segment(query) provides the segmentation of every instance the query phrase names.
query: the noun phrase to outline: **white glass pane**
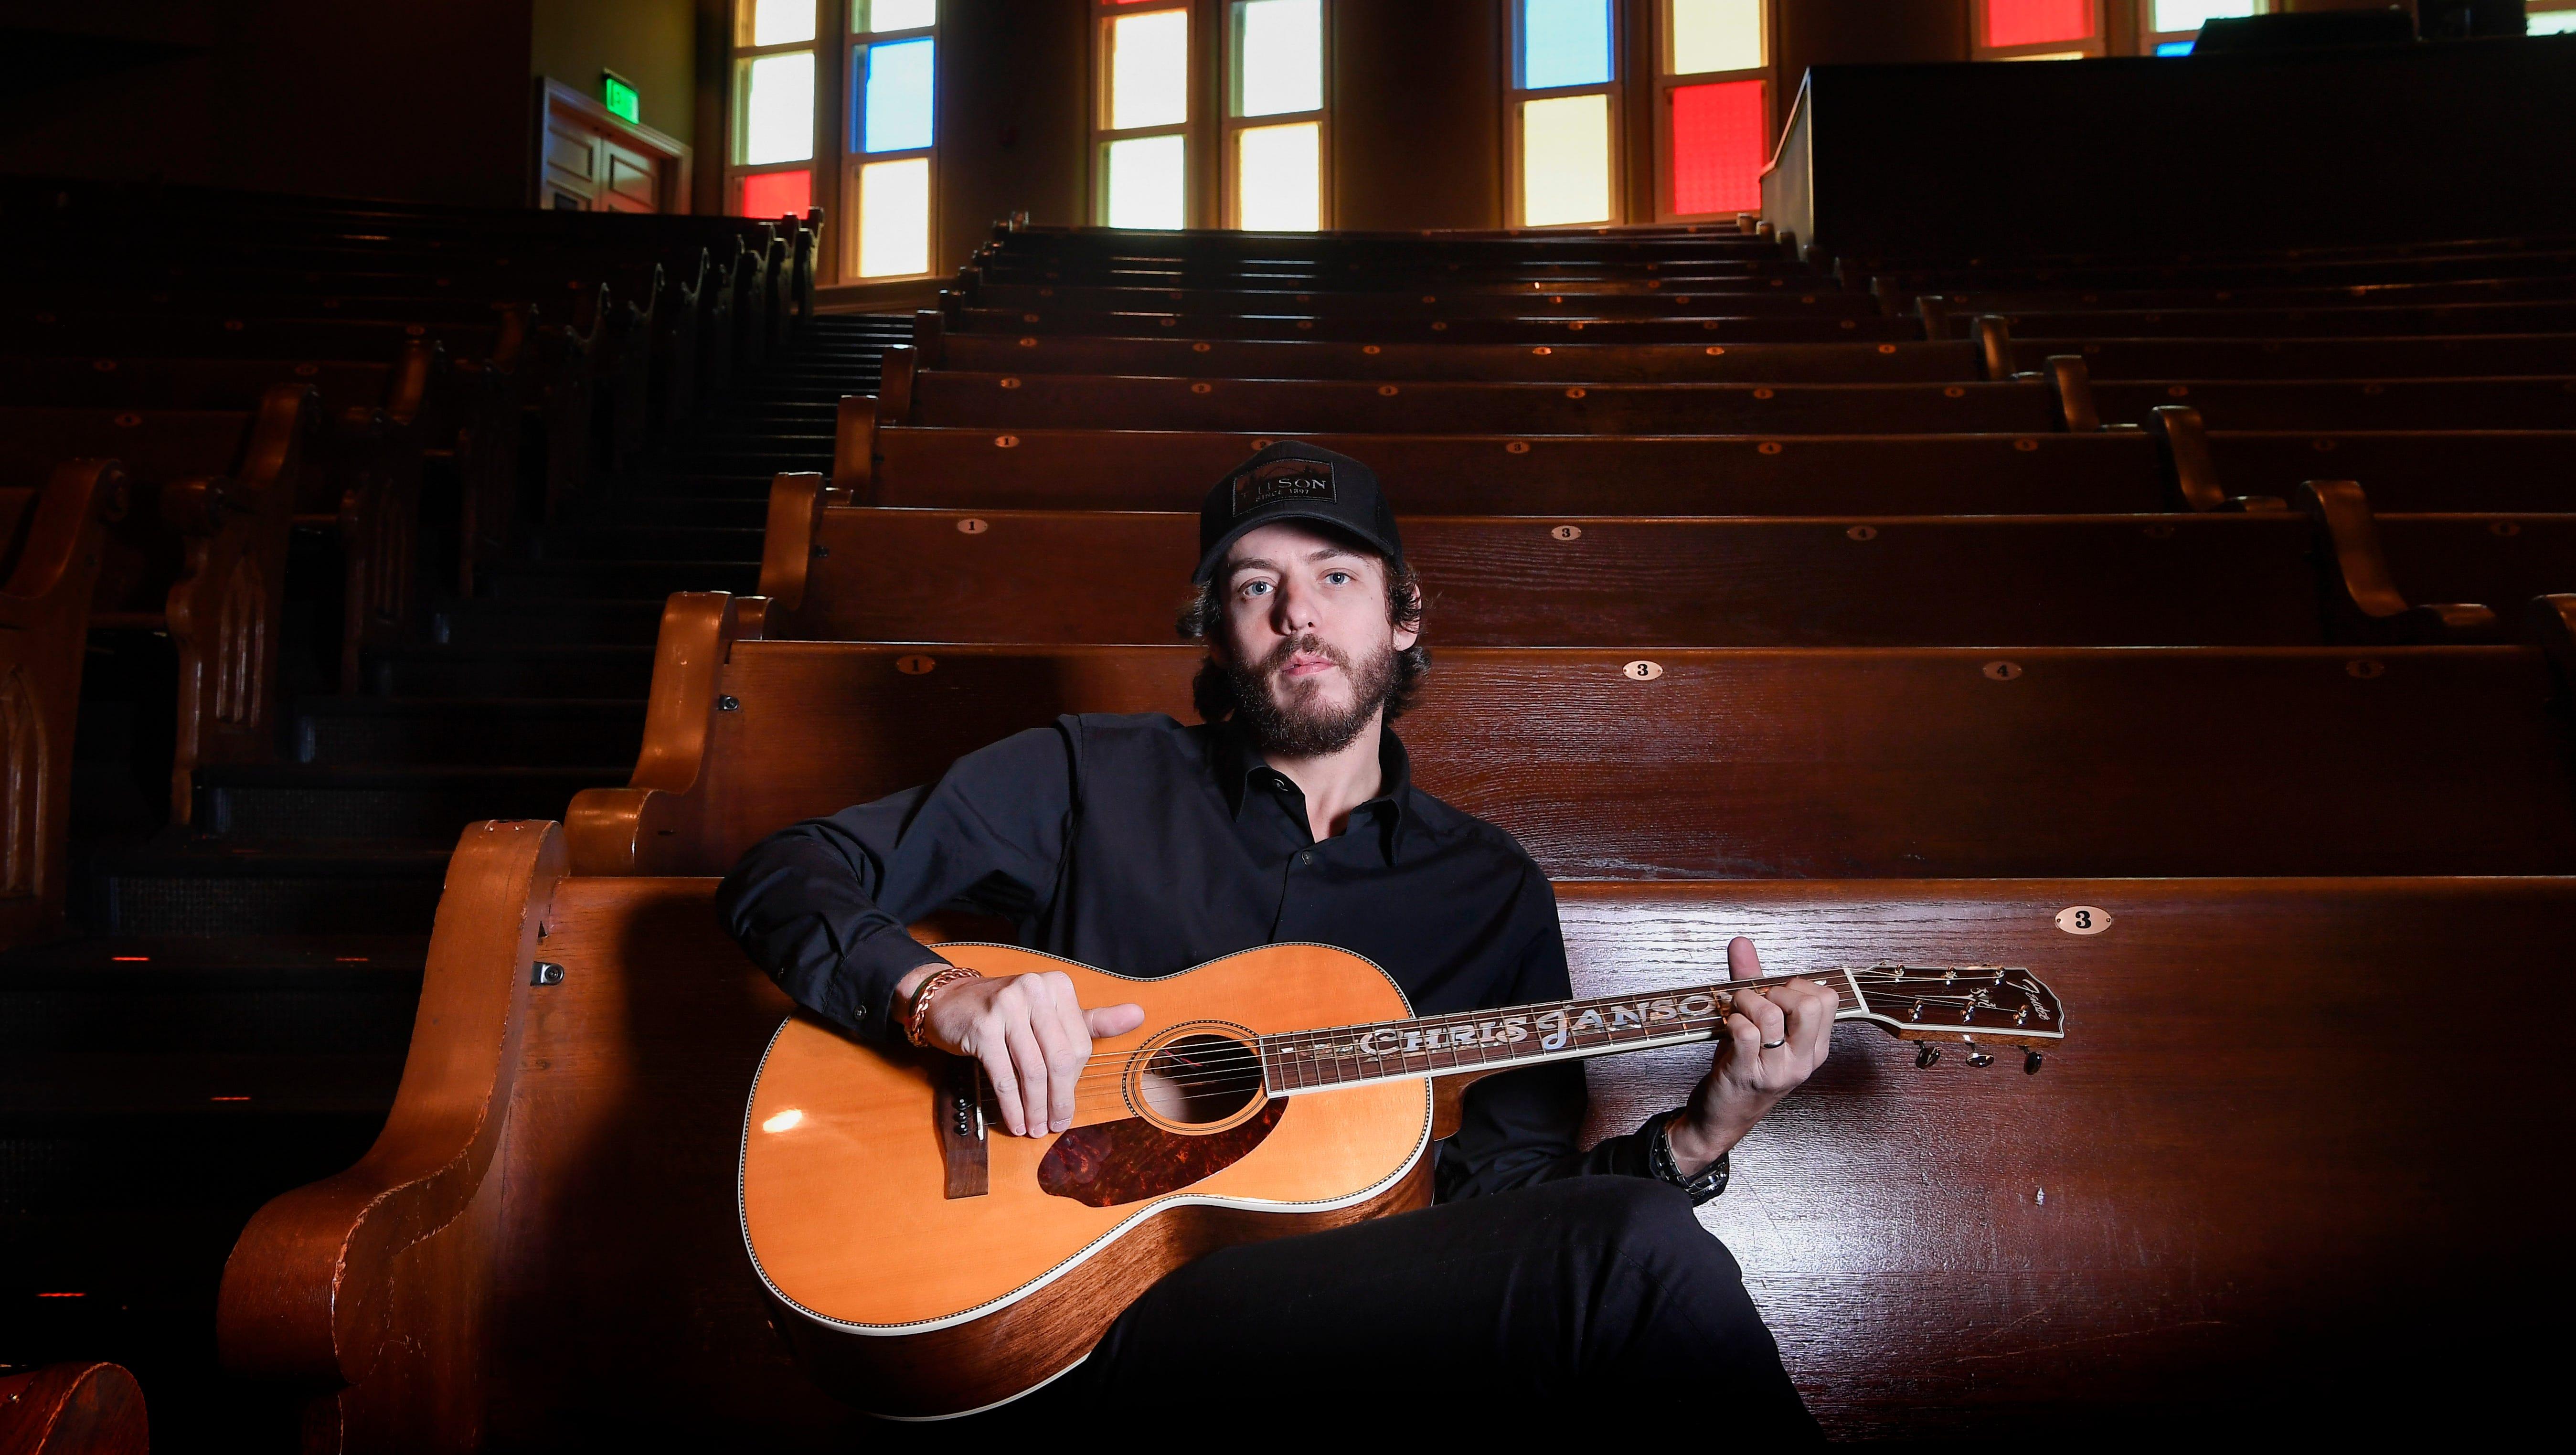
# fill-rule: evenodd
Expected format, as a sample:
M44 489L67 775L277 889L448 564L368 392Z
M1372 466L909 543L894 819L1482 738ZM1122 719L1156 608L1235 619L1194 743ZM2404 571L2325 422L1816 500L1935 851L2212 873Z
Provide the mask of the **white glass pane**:
M1183 123L1188 115L1188 11L1175 9L1112 18L1110 127L1117 130Z
M1322 107L1321 0L1253 0L1240 6L1240 116L1258 116L1318 110Z
M2552 35L2576 33L2576 10L2531 13L2527 15L2526 35Z
M746 62L742 67L743 102L740 162L758 164L811 158L813 147L814 55L808 50L761 57Z
M2255 0L2153 0L2153 26L2158 33L2197 31L2208 19L2246 17L2255 13Z
M1758 68L1763 65L1762 0L1671 0L1671 73L1679 75Z
M929 272L929 159L915 158L867 164L860 169L860 275L874 277L920 274Z
M1108 186L1106 225L1124 228L1178 229L1185 226L1185 143L1181 136L1169 135L1112 142L1107 147Z
M1320 124L1311 122L1243 129L1238 134L1237 197L1238 227L1258 231L1312 231L1320 226Z
M1522 195L1524 224L1536 226L1564 223L1605 222L1610 219L1609 117L1607 96L1600 93L1525 101L1522 108Z
M816 32L816 0L751 0L753 11L750 44L757 46L792 43L812 40Z
M930 27L936 22L936 0L863 0L854 9L854 17L862 22L856 27L872 33Z
M2087 58L2085 52L2076 50L2039 53L2029 53L1996 57L1990 59L2006 61L2046 61L2079 60Z

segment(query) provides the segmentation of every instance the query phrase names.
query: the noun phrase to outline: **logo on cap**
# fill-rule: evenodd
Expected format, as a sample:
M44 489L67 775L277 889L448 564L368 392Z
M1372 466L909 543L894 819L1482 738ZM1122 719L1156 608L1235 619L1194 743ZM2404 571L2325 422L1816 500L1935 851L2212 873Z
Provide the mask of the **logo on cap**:
M1232 487L1233 515L1238 516L1267 503L1283 499L1336 500L1333 467L1330 462L1284 458L1256 466L1235 477Z

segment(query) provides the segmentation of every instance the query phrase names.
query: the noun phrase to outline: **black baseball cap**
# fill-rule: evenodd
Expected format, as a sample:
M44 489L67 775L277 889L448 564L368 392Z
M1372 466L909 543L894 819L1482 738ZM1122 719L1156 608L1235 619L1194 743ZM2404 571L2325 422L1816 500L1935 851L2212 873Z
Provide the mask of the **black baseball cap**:
M1398 527L1371 468L1358 460L1303 441L1283 440L1265 447L1224 478L1208 494L1202 508L1200 561L1191 581L1196 584L1207 582L1234 541L1256 527L1283 520L1307 520L1335 527L1399 566L1403 559Z

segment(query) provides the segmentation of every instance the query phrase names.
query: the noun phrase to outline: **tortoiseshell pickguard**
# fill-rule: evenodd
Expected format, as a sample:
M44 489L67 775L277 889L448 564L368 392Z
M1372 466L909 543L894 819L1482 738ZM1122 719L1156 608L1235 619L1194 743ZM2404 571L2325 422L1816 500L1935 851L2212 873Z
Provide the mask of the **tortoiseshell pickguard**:
M1258 1146L1278 1123L1288 1103L1284 1098L1273 1098L1252 1118L1224 1131L1203 1135L1184 1135L1166 1131L1139 1117L1074 1128L1060 1135L1039 1166L1038 1178L1042 1191L1100 1208L1147 1199L1196 1183L1234 1163Z

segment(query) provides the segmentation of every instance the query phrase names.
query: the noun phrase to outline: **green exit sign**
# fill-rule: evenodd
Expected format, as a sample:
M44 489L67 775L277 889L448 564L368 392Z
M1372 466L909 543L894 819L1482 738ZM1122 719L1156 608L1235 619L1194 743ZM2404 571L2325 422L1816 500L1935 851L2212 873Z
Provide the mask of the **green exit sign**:
M636 87L612 72L603 71L601 79L602 99L611 112L628 122L640 124L640 98Z

